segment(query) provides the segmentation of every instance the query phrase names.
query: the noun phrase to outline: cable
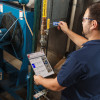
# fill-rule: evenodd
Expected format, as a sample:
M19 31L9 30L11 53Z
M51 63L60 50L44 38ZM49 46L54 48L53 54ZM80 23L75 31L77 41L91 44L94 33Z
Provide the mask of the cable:
M25 11L25 5L23 3L23 5L24 17L27 25L30 31L32 36L33 36L33 33L30 27L26 18Z

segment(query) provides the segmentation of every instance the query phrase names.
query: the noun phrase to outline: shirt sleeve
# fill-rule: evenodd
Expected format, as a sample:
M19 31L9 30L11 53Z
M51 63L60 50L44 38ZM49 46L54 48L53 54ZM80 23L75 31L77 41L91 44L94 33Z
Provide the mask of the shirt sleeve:
M86 70L84 68L85 64L81 63L80 64L80 60L79 62L75 57L69 57L64 64L61 69L57 76L57 80L60 85L64 87L69 87L74 84L77 83L80 78L86 74Z

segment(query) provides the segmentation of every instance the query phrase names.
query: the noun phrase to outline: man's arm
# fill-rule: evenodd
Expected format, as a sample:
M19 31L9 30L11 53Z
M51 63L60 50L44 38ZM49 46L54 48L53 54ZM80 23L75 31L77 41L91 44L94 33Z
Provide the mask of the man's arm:
M58 28L60 27L63 32L68 35L68 36L77 46L81 47L83 43L87 42L88 40L85 38L71 31L68 27L67 23L66 23L62 21L59 21L61 22L57 25L59 25Z
M60 86L57 80L57 77L53 79L52 77L51 79L43 78L44 77L34 75L34 80L37 85L41 85L46 88L54 91L60 91L66 88L67 87L64 87Z

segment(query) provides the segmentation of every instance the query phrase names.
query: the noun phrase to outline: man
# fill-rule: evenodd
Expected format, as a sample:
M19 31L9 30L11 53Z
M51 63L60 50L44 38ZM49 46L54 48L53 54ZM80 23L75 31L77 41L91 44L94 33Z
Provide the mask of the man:
M96 3L88 7L83 17L82 26L83 24L83 34L84 34L86 38L80 36L68 29L68 27L66 23L61 21L59 24L59 26L63 32L67 34L71 40L81 47L82 45L82 48L76 51L75 51L69 55L65 63L62 67L59 73L56 78L52 79L47 79L40 76L34 76L34 81L35 81L37 85L42 85L47 88L51 90L57 91L61 91L62 90L61 100L100 100L100 3Z

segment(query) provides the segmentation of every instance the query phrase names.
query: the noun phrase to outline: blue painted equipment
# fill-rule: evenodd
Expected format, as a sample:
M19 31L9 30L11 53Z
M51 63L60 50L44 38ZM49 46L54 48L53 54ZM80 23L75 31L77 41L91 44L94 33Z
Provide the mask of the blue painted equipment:
M32 29L34 29L34 35L32 36L27 26L25 21L24 16L22 9L6 2L1 2L0 0L0 7L1 5L0 14L0 67L1 71L5 73L5 71L8 76L7 77L7 81L4 76L4 80L0 81L0 86L6 91L13 96L15 100L22 100L22 98L14 92L17 90L27 85L27 100L36 100L33 96L33 94L37 94L36 93L45 89L41 86L37 87L36 85L32 84L33 80L33 74L29 74L28 76L28 66L29 62L26 55L30 53L35 51L36 45L36 39L38 35L37 35L39 27L39 14L37 13L36 12L41 12L38 10L40 9L36 7L36 5L34 6L37 8L33 11L36 11L34 12L29 10L27 10L25 11L26 17L31 28ZM20 70L18 70L13 66L3 59L3 50L7 51L9 53L14 56L18 59L22 61L22 64ZM16 1L20 1L18 2L20 3L24 2L22 3L26 4L27 0L16 0ZM40 8L40 1L37 1L37 4ZM5 1L12 1L10 0L2 0ZM33 73L33 70L31 70L32 72L30 73ZM32 88L33 86L34 88L34 89ZM15 1L15 0L11 0L14 1ZM6 84L5 82L6 80ZM35 13L35 16L34 14ZM33 92L34 90L34 93Z
M1 28L0 31L0 39L3 41L4 38L2 38L7 31L7 29L5 28ZM6 34L5 39L8 38L8 34L7 36Z
M26 4L30 1L28 0L19 0L19 3Z
M32 52L32 48L34 48L35 34L32 38L32 36L27 26L25 21L23 12L21 8L19 7L14 6L10 4L5 3L7 2L1 2L0 0L0 6L2 6L0 10L0 73L1 71L6 73L7 79L7 81L5 77L4 76L4 80L0 81L0 86L5 90L9 92L15 99L16 100L23 100L15 93L15 89L16 90L25 86L27 81L28 70L28 66L29 62L26 55ZM22 64L20 70L17 69L13 66L7 62L3 59L3 50L7 51L9 53L14 56L18 59L22 61ZM31 28L32 30L33 28L33 18L34 16L33 11L27 10L25 12L27 20ZM21 0L18 2L22 2ZM24 4L26 2L25 0ZM33 39L34 37L34 41ZM33 45L32 43L33 41Z
M1 0L4 1L17 1L22 4L26 4L30 1L28 0Z
M3 28L4 29L0 28L2 31L5 38L8 33L10 36L9 40L13 45L16 53L13 52L13 50L11 50L5 47L4 49L8 51L8 52L12 51L11 54L18 57L20 59L22 59L23 58L25 54L30 53L32 50L32 37L29 30L27 26L24 18L21 19L20 18L20 11L23 14L22 9L10 6L10 5L4 3L0 3L3 5L3 12L0 13L0 17L3 16L0 22L1 22L0 24L1 28L2 26ZM24 12L26 13L26 16L29 24L32 30L33 28L33 12L28 11ZM7 27L7 31L4 35L4 31L6 31L6 26ZM1 42L3 38L0 38ZM23 17L25 16L24 15L22 15ZM14 45L13 43L14 41Z

